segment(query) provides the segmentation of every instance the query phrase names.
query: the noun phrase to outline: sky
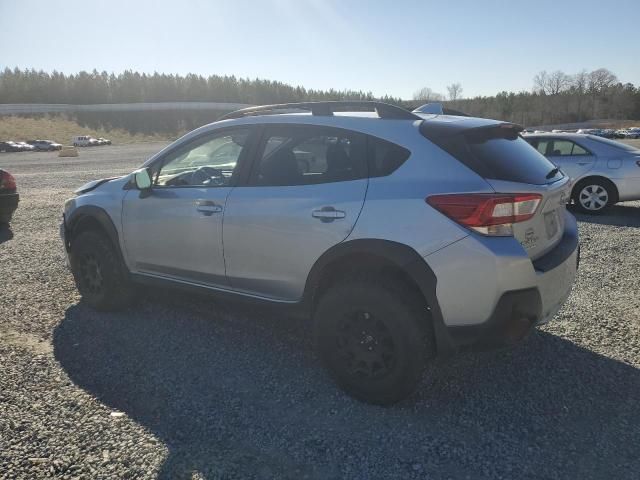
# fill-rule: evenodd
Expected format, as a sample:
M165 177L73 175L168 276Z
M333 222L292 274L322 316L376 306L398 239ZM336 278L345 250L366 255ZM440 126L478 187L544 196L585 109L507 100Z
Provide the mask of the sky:
M464 97L532 89L535 73L560 69L568 73L605 67L615 73L621 81L640 85L640 66L638 16L638 0L617 0L613 5L599 0L512 1L482 0L433 1L429 0L154 0L0 0L0 68L15 67L74 73L85 69L120 73L125 70L144 72L215 74L275 80L308 88L371 91L376 97L386 94L408 99L422 86L443 94L452 82L462 83Z

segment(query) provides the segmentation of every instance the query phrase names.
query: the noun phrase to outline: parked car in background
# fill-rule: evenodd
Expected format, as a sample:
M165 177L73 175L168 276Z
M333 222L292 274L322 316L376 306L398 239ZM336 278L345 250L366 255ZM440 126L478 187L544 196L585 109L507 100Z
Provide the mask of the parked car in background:
M636 139L640 138L640 128L631 128L624 131L624 138L635 139Z
M6 224L10 222L13 214L18 207L19 199L15 178L7 171L0 169L0 224Z
M84 136L76 136L72 138L72 142L73 146L80 147L98 146L99 142L94 138L90 136L82 135Z
M586 213L599 213L609 206L621 201L640 200L640 150L629 145L600 137L595 135L547 133L548 134L532 134L524 135L524 139L574 180L574 185L570 198L579 210Z
M25 142L16 142L16 143L21 149L21 151L27 151L32 152L36 150L35 147Z
M112 144L111 140L102 137L98 137L97 140L102 143L100 144L106 145L110 145Z
M24 151L22 147L16 143L12 141L3 141L5 142L0 142L0 152L17 152Z
M290 309L311 321L319 356L337 383L352 396L375 404L390 404L409 396L421 379L425 361L466 347L512 344L523 338L534 326L550 321L569 296L575 279L579 252L577 222L564 205L570 191L570 179L518 135L522 127L506 122L446 114L425 114L378 102L321 102L255 107L228 114L226 118L191 132L153 156L139 169L123 177L89 182L65 203L61 235L82 301L99 311L123 308L134 296L131 282L159 282Z
M30 140L25 143L33 146L37 151L53 151L62 149L62 145L58 143L54 142L50 140Z

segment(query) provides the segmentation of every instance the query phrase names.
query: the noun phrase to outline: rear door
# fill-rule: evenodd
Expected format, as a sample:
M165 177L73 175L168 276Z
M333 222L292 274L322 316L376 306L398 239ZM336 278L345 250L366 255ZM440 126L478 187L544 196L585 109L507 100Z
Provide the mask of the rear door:
M538 151L544 147L545 149L545 155L548 159L561 168L563 172L571 178L579 178L588 172L594 166L595 160L595 156L585 148L570 140L559 138L552 138L545 141L541 141L538 146Z
M309 271L318 258L331 247L343 241L351 232L363 206L368 182L365 155L366 141L364 135L352 131L315 126L285 125L270 125L265 127L248 185L236 187L229 195L224 217L224 249L227 277L234 290L275 299L293 301L301 298Z

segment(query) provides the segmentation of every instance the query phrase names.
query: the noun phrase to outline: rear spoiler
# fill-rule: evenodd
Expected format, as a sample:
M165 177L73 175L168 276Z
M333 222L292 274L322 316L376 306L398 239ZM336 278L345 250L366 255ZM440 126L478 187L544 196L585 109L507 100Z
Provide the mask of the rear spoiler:
M418 107L413 110L413 113L445 115L462 116L467 117L471 115L455 110L444 107L441 103L429 103Z

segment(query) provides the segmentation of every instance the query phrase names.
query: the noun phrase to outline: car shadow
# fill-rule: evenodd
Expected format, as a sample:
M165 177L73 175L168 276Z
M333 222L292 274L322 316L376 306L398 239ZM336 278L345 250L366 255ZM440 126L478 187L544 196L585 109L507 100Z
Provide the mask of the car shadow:
M425 478L415 465L428 460L432 467L428 478L626 478L637 474L640 407L640 369L593 352L555 335L538 331L516 349L437 360L428 370L417 394L390 409L362 404L343 394L330 382L313 355L308 331L303 322L248 310L231 311L227 306L187 296L168 298L163 294L122 313L98 313L80 304L69 308L53 335L55 357L76 385L148 429L168 447L168 455L159 474L160 479L189 478L196 472L203 478L318 478L367 477L357 472L366 465L378 465L395 478ZM485 455L492 457L491 470L479 469Z
M591 215L578 212L572 204L568 206L569 210L574 214L578 221L590 223L614 226L633 227L640 227L640 206L617 204L608 208L600 214Z
M0 223L0 244L4 243L12 239L14 235L9 225Z

